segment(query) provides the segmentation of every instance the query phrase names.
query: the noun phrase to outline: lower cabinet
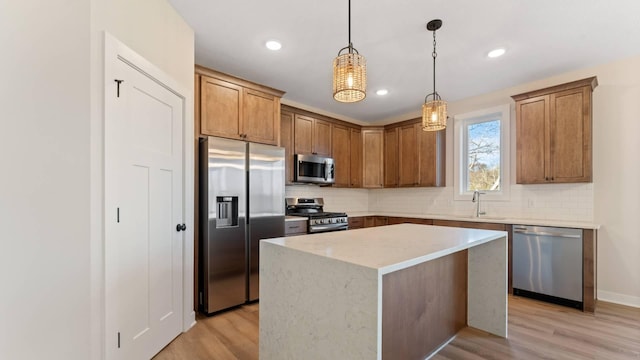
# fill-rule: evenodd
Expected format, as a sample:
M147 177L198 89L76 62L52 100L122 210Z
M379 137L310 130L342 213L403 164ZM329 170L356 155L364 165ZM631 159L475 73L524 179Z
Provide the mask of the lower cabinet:
M387 217L387 223L388 225L399 224L407 223L414 224L431 225L433 224L433 220L429 219L415 218L403 217Z
M349 229L357 229L364 228L365 226L364 221L364 217L348 217L348 223Z
M366 216L364 220L364 226L365 228L374 227L376 226L375 221L376 216Z
M506 231L507 224L494 223L474 222L461 221L447 220L433 220L433 225L454 227L479 229L501 231Z

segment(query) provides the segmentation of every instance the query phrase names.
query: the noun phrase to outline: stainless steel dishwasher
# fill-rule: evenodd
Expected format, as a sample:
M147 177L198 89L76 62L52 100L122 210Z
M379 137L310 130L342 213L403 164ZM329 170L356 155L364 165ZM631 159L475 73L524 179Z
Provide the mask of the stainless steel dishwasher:
M513 274L513 287L514 295L519 295L582 309L583 305L583 266L582 229L518 225L513 225Z

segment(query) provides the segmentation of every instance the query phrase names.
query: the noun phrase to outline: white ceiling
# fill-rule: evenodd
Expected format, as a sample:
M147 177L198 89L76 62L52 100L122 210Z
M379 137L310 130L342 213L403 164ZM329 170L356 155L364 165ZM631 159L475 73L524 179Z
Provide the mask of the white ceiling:
M483 0L352 0L352 41L354 46L367 60L368 84L366 100L348 105L332 99L332 61L342 47L347 46L347 0L304 1L300 0L243 1L239 0L169 0L195 31L196 63L249 80L285 91L285 100L315 108L350 119L374 123L418 111L426 95L432 92L432 33L426 30L426 22L436 18L443 19L443 26L437 33L437 91L446 101L453 101L509 87L573 70L640 54L640 1L636 0ZM277 53L266 49L264 43L270 39L277 39L284 45ZM490 59L485 54L497 47L506 47L507 53L500 58ZM383 97L377 96L374 91L380 88L388 88L389 94Z

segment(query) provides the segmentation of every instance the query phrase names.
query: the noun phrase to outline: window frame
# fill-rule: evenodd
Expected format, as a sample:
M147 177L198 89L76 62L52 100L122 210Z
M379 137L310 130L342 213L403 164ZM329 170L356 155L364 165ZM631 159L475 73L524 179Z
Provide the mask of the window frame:
M510 195L510 123L511 113L509 104L497 106L454 116L454 182L454 200L463 201L470 201L473 195L473 191L466 191L466 184L468 173L465 167L468 160L463 159L462 156L467 156L467 126L489 120L495 117L499 117L500 121L500 175L501 181L500 186L501 190L497 191L486 191L486 194L482 196L482 200L493 201L510 201Z

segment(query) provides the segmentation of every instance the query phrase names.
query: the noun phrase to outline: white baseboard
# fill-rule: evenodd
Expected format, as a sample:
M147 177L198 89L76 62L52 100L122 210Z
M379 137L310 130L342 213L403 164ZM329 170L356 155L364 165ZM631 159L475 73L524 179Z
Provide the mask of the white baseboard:
M628 306L640 308L640 297L616 293L602 290L597 290L597 299L604 301Z
M196 317L195 311L192 311L188 316L184 324L185 324L185 329L184 327L183 332L186 332L192 328L196 324L195 315Z

